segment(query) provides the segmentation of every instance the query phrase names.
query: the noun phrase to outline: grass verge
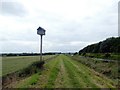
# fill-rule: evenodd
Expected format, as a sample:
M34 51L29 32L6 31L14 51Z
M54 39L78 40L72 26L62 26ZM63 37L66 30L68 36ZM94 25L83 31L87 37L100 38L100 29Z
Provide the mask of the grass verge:
M119 67L117 62L105 62L97 60L90 58L86 57L88 58L84 57L83 57L75 55L76 56L70 57L75 60L76 60L89 67L102 74L111 79L115 82L117 87L119 87L120 86L118 82L120 81L120 77L119 73L120 65Z
M20 82L16 87L19 88L29 88L27 87L32 88L33 85L37 84L37 83L39 79L39 75L40 77L41 72L37 72L39 73L34 74L31 76Z
M22 69L22 70L9 74L6 75L2 77L2 82L3 88L7 86L9 84L13 82L17 82L16 81L29 76L35 73L38 73L42 67L44 63L44 61L40 62L36 61L38 62L35 62L27 67L27 68Z
M46 84L45 88L54 88L55 81L60 70L59 67L60 69L59 62L59 58L56 58L56 61L53 68L51 69L50 73L47 84Z

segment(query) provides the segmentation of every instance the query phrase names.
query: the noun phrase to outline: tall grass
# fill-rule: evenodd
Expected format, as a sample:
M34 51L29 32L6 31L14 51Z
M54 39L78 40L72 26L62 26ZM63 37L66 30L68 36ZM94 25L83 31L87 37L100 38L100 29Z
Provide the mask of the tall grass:
M74 56L70 58L74 58L72 59L76 60L89 67L102 74L115 81L117 86L119 79L120 81L120 76L118 71L119 71L120 68L118 67L120 67L117 62L105 62L97 60L90 58L83 57L79 56Z

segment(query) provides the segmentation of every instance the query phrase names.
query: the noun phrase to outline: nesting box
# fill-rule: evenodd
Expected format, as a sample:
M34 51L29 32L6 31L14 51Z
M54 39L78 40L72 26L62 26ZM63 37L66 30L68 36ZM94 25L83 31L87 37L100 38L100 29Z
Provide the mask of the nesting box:
M45 35L45 30L43 28L39 27L37 30L37 34L40 35Z

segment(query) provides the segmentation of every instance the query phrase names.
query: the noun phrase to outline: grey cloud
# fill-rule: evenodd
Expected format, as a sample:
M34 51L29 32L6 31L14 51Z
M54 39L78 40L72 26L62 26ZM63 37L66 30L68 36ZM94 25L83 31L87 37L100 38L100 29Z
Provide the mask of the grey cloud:
M78 44L74 42L66 42L62 43L58 42L52 42L52 46L47 48L46 47L42 47L44 48L44 51L50 52L51 51L55 51L55 52L59 51L60 52L74 52L78 51L84 47L85 46L89 44L91 42L77 42L80 44Z
M27 12L22 4L21 4L17 2L8 2L2 1L1 4L2 5L1 10L0 10L3 15L8 15L21 16L25 16Z
M11 47L8 47L9 43L2 42L5 49L4 51L12 51L10 52L17 51L29 51L27 52L35 51L39 51L38 47L39 45L39 37L36 33L36 30L39 25L44 28L46 29L46 34L43 39L43 45L44 43L45 41L49 41L50 43L45 44L45 47L43 46L43 51L60 51L64 52L71 51L78 51L82 48L88 45L88 44L92 44L94 42L98 42L107 38L107 37L116 36L117 34L117 19L116 17L117 9L112 6L107 9L105 7L105 9L94 16L89 16L84 19L80 20L79 18L76 20L69 19L71 20L64 19L64 17L60 17L59 15L55 15L54 13L44 12L38 10L39 13L34 17L34 16L29 17L31 18L24 18L18 22L30 23L31 27L33 25L34 28L27 28L23 30L22 31L22 32L14 34L12 32L8 37L1 39L4 41L9 42L9 40L14 40L18 41L18 42L10 42ZM13 3L12 1L12 4L6 3L3 10L4 14L18 15L21 16L25 14L25 11L23 6L19 3L16 4L15 2ZM37 43L38 44L30 45L33 43L29 43L29 41L32 42L32 41ZM81 43L71 44L69 43L72 42L74 43L74 41L79 42ZM24 42L20 42L20 44L19 41L23 41L23 40L27 42L23 46ZM19 48L13 48L15 47L21 47ZM51 44L49 48L49 45L51 43L53 44ZM30 46L34 46L33 48Z
M34 52L39 51L38 46L39 44L37 42L33 42L29 41L31 42L25 41L13 41L15 40L11 41L13 40L9 41L0 42L0 44L2 48L0 52L0 53L4 52L2 53L11 52Z

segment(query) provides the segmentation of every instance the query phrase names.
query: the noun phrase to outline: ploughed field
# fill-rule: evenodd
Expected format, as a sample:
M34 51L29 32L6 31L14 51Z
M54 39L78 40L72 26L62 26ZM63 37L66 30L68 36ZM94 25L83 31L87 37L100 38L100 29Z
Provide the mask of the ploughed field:
M116 86L116 82L97 72L92 69L91 69L83 64L77 61L72 59L71 57L64 55L60 55L54 58L49 60L45 60L45 63L43 69L38 72L37 73L25 78L25 79L20 80L12 83L7 86L7 87L18 88L115 88ZM22 57L20 60L21 60L20 64L24 66L28 65L25 63L30 63L34 62L32 61L39 57L32 57L34 58L28 57ZM5 75L7 71L8 73L10 69L9 67L9 70L5 70L7 69L7 65L5 68L4 64L5 64L3 59L3 71ZM15 61L8 63L11 64L16 65L19 64L15 62L17 61ZM17 68L19 67L15 66L17 67L13 66L13 67L11 66L12 69L14 67L18 70ZM26 60L25 59L29 58L29 62ZM24 62L22 62L22 58L23 58ZM15 71L15 69L12 70ZM17 60L20 58L16 59ZM49 58L48 56L47 58ZM10 72L12 72L11 70Z

